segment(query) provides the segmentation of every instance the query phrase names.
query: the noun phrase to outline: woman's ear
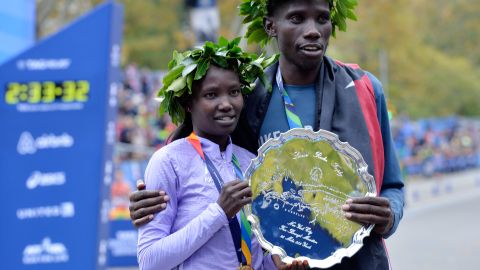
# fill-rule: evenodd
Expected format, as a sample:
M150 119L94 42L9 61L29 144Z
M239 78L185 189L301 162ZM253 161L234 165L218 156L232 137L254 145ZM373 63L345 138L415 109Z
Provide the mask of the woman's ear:
M263 22L264 28L269 37L276 37L277 34L276 33L275 24L272 17L264 17Z

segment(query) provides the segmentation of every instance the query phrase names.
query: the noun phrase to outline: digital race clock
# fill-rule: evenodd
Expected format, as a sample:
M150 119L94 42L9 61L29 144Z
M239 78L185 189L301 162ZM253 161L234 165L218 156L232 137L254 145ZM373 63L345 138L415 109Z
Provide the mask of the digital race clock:
M6 89L4 97L6 104L14 104L23 103L34 104L59 102L63 102L67 103L72 102L87 102L89 97L90 85L88 81L84 80L73 81L71 80L58 82L48 81L41 82L35 81L22 83L18 82L11 82L6 85Z

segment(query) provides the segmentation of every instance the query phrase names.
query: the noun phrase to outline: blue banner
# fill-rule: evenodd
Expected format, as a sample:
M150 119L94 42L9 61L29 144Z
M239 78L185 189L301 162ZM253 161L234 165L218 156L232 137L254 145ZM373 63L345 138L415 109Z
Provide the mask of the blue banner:
M31 46L35 44L35 0L17 0L13 1L9 0L0 0L0 64Z
M113 171L112 155L115 138L116 93L119 86L121 33L123 8L111 1L95 9L58 33L46 39L0 66L0 121L3 130L0 135L0 203L4 208L0 234L1 269L75 269L104 269L107 264L109 195Z
M138 266L137 259L137 242L138 236L136 228L132 224L129 213L129 194L136 189L136 180L143 179L144 172L147 165L148 160L130 160L118 163L115 167L115 175L111 187L111 199L109 215L110 223L110 228L108 246L108 266L115 267Z

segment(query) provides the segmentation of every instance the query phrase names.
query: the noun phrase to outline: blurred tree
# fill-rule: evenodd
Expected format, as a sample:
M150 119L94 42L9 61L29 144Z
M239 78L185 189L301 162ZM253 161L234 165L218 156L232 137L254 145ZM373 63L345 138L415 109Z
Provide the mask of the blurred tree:
M101 0L86 0L82 1L74 0L36 0L36 37L39 39L59 30L59 29L80 15L90 10L92 7L101 2Z
M423 14L418 18L421 23L417 25L421 30L423 40L439 49L443 52L460 57L465 57L475 65L480 65L480 51L478 48L480 33L480 21L479 17L480 11L480 1L472 0L458 0L454 1L446 0L438 0L434 1L428 0L418 0L412 2L418 14Z
M414 118L458 114L470 116L480 116L480 51L476 48L480 41L480 26L478 19L480 12L480 1L470 0L401 0L397 1L383 0L361 0L357 9L358 22L349 22L347 32L339 32L336 39L332 39L328 54L345 62L355 62L376 75L384 84L389 101L399 113L405 113ZM123 61L154 69L165 69L173 49L184 50L192 46L193 39L188 27L183 1L173 0L151 0L147 1L119 0L125 7L125 23ZM37 36L45 36L102 1L98 0L37 0ZM241 20L236 14L240 0L223 0L218 2L221 18L220 35L230 38L240 35L242 27ZM259 47L251 46L250 51Z
M443 0L429 1L422 1L432 6L428 14L424 16L417 6L421 4L415 0L402 0L393 2L388 0L363 0L358 7L358 22L349 23L347 33L339 33L337 39L332 39L329 54L344 61L355 62L375 74L379 79L384 78L382 72L388 72L384 81L387 97L400 113L405 113L414 118L419 117L439 116L455 114L470 115L480 115L480 106L474 104L480 102L480 94L479 69L472 64L469 57L459 51L455 54L444 51L440 45L428 40L427 35L435 36L442 35L447 39L447 35L440 29L436 32L429 28L420 27L438 10L431 2L442 2ZM388 70L382 70L380 64L381 56L385 51ZM478 35L475 40L480 41ZM480 30L480 24L476 27Z

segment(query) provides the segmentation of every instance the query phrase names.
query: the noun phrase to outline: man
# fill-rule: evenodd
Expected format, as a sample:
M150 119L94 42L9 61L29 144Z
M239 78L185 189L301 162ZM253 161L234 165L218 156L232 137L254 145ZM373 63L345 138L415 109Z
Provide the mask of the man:
M342 208L347 218L361 224L376 224L370 237L364 239L364 246L351 258L344 259L341 264L334 266L330 269L389 269L389 263L383 239L394 233L403 214L404 199L403 184L397 159L394 150L388 121L386 105L381 84L374 76L355 67L334 61L325 55L332 32L332 21L338 22L331 17L332 5L326 0L267 0L265 16L263 20L264 27L268 36L277 40L280 56L279 63L267 70L266 74L272 83L273 88L271 92L260 84L247 99L243 118L231 138L235 143L255 152L259 145L268 139L297 126L311 126L314 130L323 129L336 133L342 141L346 141L361 152L368 165L369 173L375 176L379 197L349 199ZM158 196L158 192L138 192L131 195L131 215L135 224L140 225L145 222L161 207L156 204L161 203L165 206L168 196ZM295 106L295 113L300 121L293 121L286 116L285 95ZM336 5L338 1L348 0L332 0Z

